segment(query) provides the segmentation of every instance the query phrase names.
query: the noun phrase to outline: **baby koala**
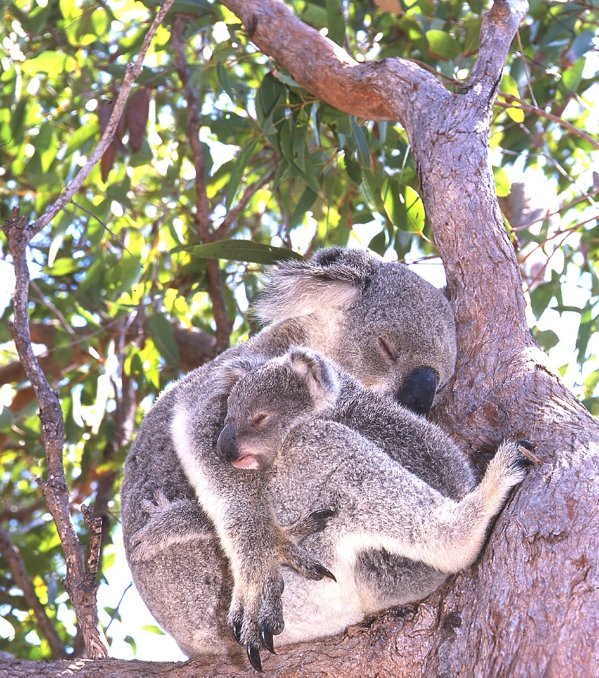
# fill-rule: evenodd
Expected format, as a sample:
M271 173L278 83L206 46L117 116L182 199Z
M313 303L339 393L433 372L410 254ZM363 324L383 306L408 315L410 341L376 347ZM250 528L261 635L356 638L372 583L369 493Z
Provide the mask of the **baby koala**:
M411 453L420 459L414 465L435 464L435 454L464 463L461 451L439 427L363 387L336 364L311 350L295 347L282 356L260 363L237 362L224 365L222 377L233 383L228 400L226 422L218 438L217 453L240 470L268 473L274 514L281 524L291 524L304 514L327 507L334 516L323 531L306 537L302 546L336 577L310 582L291 571L285 575L283 644L336 633L367 615L391 606L420 600L437 588L448 576L472 564L480 552L491 520L501 509L511 488L524 479L528 462L515 442L502 443L479 485L455 500L409 470ZM358 431L339 421L357 420L352 411L359 409L365 425ZM377 553L382 565L376 568Z

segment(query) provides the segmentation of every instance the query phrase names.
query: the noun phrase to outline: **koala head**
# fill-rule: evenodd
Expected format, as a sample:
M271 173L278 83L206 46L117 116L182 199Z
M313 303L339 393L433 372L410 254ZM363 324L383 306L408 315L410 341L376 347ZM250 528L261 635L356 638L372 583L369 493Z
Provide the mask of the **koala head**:
M316 353L304 348L294 348L282 356L268 361L252 369L248 363L239 363L224 364L221 368L232 387L227 403L227 413L224 426L217 440L217 453L237 468L259 470L269 468L273 463L281 443L292 428L333 406L339 393L339 386L333 366Z
M400 263L381 261L365 251L333 247L320 250L307 262L285 262L271 273L271 279L255 306L255 313L264 322L274 322L294 318L301 322L308 338L306 342L338 363L368 388L391 396L417 413L428 415L436 393L454 373L456 353L454 317L448 301L443 292Z

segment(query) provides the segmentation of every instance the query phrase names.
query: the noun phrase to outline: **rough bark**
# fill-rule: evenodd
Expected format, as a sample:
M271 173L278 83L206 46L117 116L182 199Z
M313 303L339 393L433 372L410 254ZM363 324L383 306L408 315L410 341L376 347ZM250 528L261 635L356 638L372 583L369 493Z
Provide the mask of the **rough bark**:
M598 570L599 426L560 381L530 337L525 320L525 304L515 254L503 228L488 160L487 141L491 106L509 44L526 9L526 3L497 1L483 22L479 57L463 94L449 94L431 74L405 60L394 59L360 65L333 43L300 22L280 0L223 0L244 22L249 36L309 90L337 108L371 119L399 120L407 129L418 166L423 199L435 238L447 270L448 284L458 326L458 364L455 378L446 390L436 418L463 443L481 452L493 447L503 438L529 438L541 461L511 500L497 522L479 562L418 606L392 611L348 630L341 636L282 650L277 657L265 657L265 668L272 676L336 676L461 675L492 676L591 675L599 664ZM125 663L95 662L76 672L80 676L128 675L218 676L254 674L250 668L223 664L221 659L206 657L182 664ZM20 662L18 676L31 668ZM44 664L36 664L37 675L44 675Z

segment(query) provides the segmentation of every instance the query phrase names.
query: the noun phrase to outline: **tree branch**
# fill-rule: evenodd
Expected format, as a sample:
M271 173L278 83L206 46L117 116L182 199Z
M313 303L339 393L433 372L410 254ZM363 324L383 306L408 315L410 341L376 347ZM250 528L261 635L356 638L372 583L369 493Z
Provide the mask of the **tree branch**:
M520 24L528 12L528 0L495 0L489 11L484 15L481 27L481 37L477 60L473 66L467 86L473 90L476 98L482 101L491 101L495 96L510 46Z
M300 22L279 0L222 1L242 19L251 40L288 70L296 81L338 109L369 118L399 120L406 128L417 164L427 216L445 264L458 335L458 362L454 381L445 388L441 423L465 445L477 449L494 448L502 438L529 438L536 444L541 466L525 481L499 519L479 562L411 611L402 610L398 619L375 620L373 631L352 627L342 636L283 650L277 658L269 658L268 671L281 676L310 675L313 654L322 655L313 672L324 674L323 665L334 665L334 676L368 675L379 661L388 675L460 675L466 660L475 662L477 675L517 673L524 675L581 673L596 663L599 620L596 614L597 574L589 566L596 552L596 514L599 427L561 383L529 336L516 256L503 225L488 155L488 136L491 108L511 41L526 10L526 2L497 0L481 25L481 48L465 94L449 94L432 75L400 59L387 59L378 64L357 64L345 52ZM581 484L589 501L580 505L574 499ZM233 674L233 667L219 665L219 675ZM541 629L546 642L541 648L537 642Z
M316 96L339 110L361 117L374 120L398 120L405 126L415 113L413 104L416 93L431 100L450 96L435 76L411 61L392 57L375 63L358 63L343 49L311 27L305 24L280 0L221 0L223 4L236 14L244 24L249 38L264 52L272 57L290 73L296 81Z
M71 521L69 507L69 494L62 459L64 440L64 422L57 394L49 385L32 348L28 315L29 274L26 257L26 250L30 239L35 233L34 227L27 227L27 218L18 216L15 209L12 221L4 227L15 270L14 321L10 326L20 359L30 380L40 405L41 436L47 460L47 480L40 483L50 512L56 524L65 554L67 570L65 587L74 605L83 635L88 656L95 658L106 657L106 650L98 634L95 595L96 589L88 590L84 587L86 573L82 548Z
M157 29L174 0L167 0L156 15L145 37L135 65L127 65L125 77L110 119L97 147L75 178L42 216L29 226L25 217L19 217L18 210L13 210L13 217L4 227L15 270L14 319L11 328L18 354L40 404L41 437L47 460L47 479L40 484L55 523L64 549L67 570L65 586L75 608L87 655L93 658L107 657L107 651L99 635L96 599L97 584L95 575L86 568L82 547L71 521L69 495L62 459L64 440L64 422L57 394L50 386L33 351L28 319L28 300L30 279L26 255L27 247L31 239L57 215L77 192L112 139L133 82L141 71L145 55Z
M183 15L176 15L172 33L173 37L176 68L183 86L188 106L188 136L192 150L192 155L195 171L196 208L194 215L199 240L203 243L212 242L215 238L206 191L206 174L202 148L200 140L200 108L197 95L190 83L188 69L183 42L183 38L186 21ZM216 350L218 354L228 348L232 325L228 317L218 261L214 259L207 259L206 264L209 294L212 302L214 319L216 324Z
M264 186L270 182L274 177L276 173L276 169L274 169L247 187L236 205L230 209L221 223L215 231L215 239L223 239L227 238L231 227L245 208L250 199Z
M524 110L534 113L540 117L543 117L554 122L568 130L572 134L578 136L588 142L594 148L599 150L599 142L589 134L559 116L536 106L530 104L510 94L500 93L505 102L498 102L499 105L505 108L514 108L511 104L515 103Z

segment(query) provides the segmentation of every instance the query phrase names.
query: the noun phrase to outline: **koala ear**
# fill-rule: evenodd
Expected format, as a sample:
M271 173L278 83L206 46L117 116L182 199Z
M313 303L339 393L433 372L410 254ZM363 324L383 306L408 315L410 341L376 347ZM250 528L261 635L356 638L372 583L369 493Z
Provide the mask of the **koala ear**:
M335 403L339 393L340 387L333 363L316 353L304 348L294 348L287 353L287 361L293 371L305 381L307 385L317 411Z
M254 304L253 313L261 322L266 323L299 317L315 313L329 316L338 309L350 306L363 288L367 286L371 275L380 264L373 256L364 251L333 247L320 250L307 262L294 260L283 262L269 271L271 278Z
M213 373L214 385L216 392L224 393L228 394L236 383L250 372L258 368L263 361L257 359L239 358L234 358L224 362L216 367Z

